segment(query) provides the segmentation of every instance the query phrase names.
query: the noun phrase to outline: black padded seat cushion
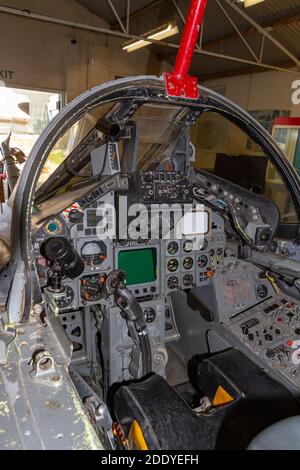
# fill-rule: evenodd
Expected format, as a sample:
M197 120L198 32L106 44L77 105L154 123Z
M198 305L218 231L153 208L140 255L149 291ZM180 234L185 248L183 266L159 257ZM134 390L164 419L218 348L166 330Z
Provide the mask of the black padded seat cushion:
M116 392L114 403L116 416L121 425L127 438L132 423L134 419L137 421L144 435L147 445L150 450L191 450L214 449L217 435L216 417L213 415L207 418L197 416L189 406L167 382L160 376L154 374L142 382L123 386Z
M282 385L270 377L266 373L239 351L235 349L230 349L204 360L198 365L197 380L200 390L212 401L219 384L236 399L234 403L224 409L223 421L220 426L216 448L245 449L253 438L264 429L274 423L286 418L300 414L300 404L292 394Z

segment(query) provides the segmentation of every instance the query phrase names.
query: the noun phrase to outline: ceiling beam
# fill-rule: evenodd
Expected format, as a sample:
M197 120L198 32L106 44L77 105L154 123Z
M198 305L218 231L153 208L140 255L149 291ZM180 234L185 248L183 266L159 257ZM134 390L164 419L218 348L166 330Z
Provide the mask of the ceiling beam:
M152 9L166 1L167 0L156 0L147 6L140 9L133 13L129 16L129 21L130 21L140 15ZM114 23L112 26L113 29L117 27L118 25L118 23ZM125 18L122 18L122 22L126 21L127 20L126 16Z
M267 72L264 69L258 66L250 66L236 69L229 71L219 72L215 72L208 74L198 74L198 78L202 81L200 82L206 81L213 80L221 78L225 78L244 75L248 75ZM292 60L271 64L274 65L272 66L286 69L290 69L296 66Z
M263 24L262 27L267 28L271 30L275 30L288 25L294 24L300 22L300 12L290 16L286 16L279 19L275 21L271 24ZM231 33L223 36L206 42L202 45L208 47L213 47L218 44L222 41L223 42L237 39L236 38L236 32ZM258 31L254 27L250 27L240 31L244 37L252 33Z
M295 63L300 68L300 61L292 52L273 36L269 32L268 28L264 28L258 23L250 16L240 7L235 3L233 3L229 0L224 0L228 6L236 12L243 18L259 32L263 35L272 43Z
M272 24L265 24L260 25L264 28L270 28L274 30L279 28L300 22L300 9L299 12L293 14L288 16L283 16L274 21ZM142 8L129 16L130 20L158 6L166 0L156 0L147 6ZM221 41L229 40L237 37L234 32L227 35L217 38L206 43L208 46L213 45ZM253 27L250 27L240 31L245 35L257 30ZM118 26L118 23L115 23L112 27ZM127 18L122 18L123 23ZM178 12L176 13L180 16Z
M128 32L126 28L124 26L123 22L120 17L113 3L112 4L112 0L106 0L106 1L108 4L113 13L113 14L117 20L118 23L121 29L124 33L126 33Z
M265 29L275 30L288 25L295 24L300 22L300 11L288 16L284 16L276 20L270 24L262 24L261 27ZM236 31L231 33L220 37L213 40L204 42L202 46L208 48L213 47L217 45L221 42L229 41L234 39L235 41L237 35ZM164 0L156 0L149 5L137 11L130 16L130 20L160 5ZM254 26L250 27L240 31L244 37L254 32L258 32ZM113 28L118 26L118 22L112 26ZM181 15L177 12L182 21ZM124 22L125 18L121 20Z
M79 23L32 12L28 10L24 10L0 5L0 12L4 14L13 15L37 21L41 21L55 24L67 27L90 31L125 39L139 40L144 39L143 37L105 28ZM290 70L264 63L256 63L256 62L210 51L205 50L195 49L195 55L209 56L223 60L241 63L252 66L261 67L265 69L282 71L288 73L299 75L300 72ZM181 47L177 44L164 41L160 41L153 39L148 39L149 42L177 50Z
M287 25L294 24L300 22L300 11L292 15L282 17L274 21L271 25L269 24L261 25L257 23L242 10L238 7L229 3L229 0L224 1L231 6L235 10L252 25L246 29L241 30L239 35L244 38L250 34L254 32L259 34L263 34L263 41L260 53L260 60L256 56L255 60L260 63L262 59L263 46L265 42L264 39L268 38L277 47L283 51L293 60L295 65L300 65L299 59L293 54L282 44L269 34L269 31L278 29ZM210 53L209 49L223 42L236 39L237 35L237 31L229 34L204 43L203 46L206 49L202 52ZM156 0L149 5L137 11L129 17L132 19L160 5L164 0ZM173 0L173 7L182 21L182 16L174 6L178 4ZM248 42L244 39L244 43ZM222 10L224 9L219 5ZM215 53L211 51L213 55Z
M240 31L236 25L235 23L222 5L219 0L216 0L217 3L220 9L227 20L231 25L236 32L240 39L248 50L254 59L254 60L258 62L259 60L257 56L252 48L248 43L244 37L244 36Z

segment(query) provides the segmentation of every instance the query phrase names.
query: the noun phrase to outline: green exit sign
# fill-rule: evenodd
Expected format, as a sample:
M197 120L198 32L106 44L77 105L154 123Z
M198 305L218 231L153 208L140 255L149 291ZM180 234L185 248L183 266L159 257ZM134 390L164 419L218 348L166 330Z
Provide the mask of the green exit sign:
M10 80L12 79L14 75L14 71L3 69L1 70L0 68L0 80Z

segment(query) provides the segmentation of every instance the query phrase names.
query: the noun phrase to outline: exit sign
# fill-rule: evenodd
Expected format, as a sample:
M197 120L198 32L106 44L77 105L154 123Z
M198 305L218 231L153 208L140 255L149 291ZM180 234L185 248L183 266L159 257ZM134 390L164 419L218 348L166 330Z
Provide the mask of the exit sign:
M14 71L3 69L1 70L0 68L0 80L10 80L12 79L14 75Z

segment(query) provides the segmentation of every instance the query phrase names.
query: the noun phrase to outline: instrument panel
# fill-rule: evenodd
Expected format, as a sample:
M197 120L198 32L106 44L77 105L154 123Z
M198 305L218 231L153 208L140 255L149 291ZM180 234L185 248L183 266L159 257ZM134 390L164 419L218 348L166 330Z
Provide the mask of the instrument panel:
M153 331L161 336L156 354L158 361L157 372L162 371L167 360L162 337L179 338L173 314L161 316L157 313L168 311L164 305L172 300L170 294L178 290L189 291L204 308L214 313L209 320L228 343L236 345L292 387L300 389L300 305L288 297L277 294L263 271L253 264L239 259L228 252L224 218L209 206L209 226L206 235L185 236L181 239L137 240L118 240L116 236L115 195L113 191L82 207L78 203L46 223L38 232L34 241L34 252L38 274L42 288L47 285L47 273L50 267L40 253L40 247L45 239L53 237L66 237L84 262L84 272L74 280L62 278L62 286L66 289L51 296L57 312L62 314L78 310L82 307L106 303L100 293L105 277L113 270L120 269L126 272L127 287L143 306L146 322ZM147 205L161 201L188 203L192 202L192 190L188 180L179 172L168 172L147 172L139 181L139 190L142 202ZM257 229L262 230L265 220L260 211L235 197L227 194L232 203L252 213L252 222ZM118 330L118 309L109 301L110 309L115 312L105 324L108 332L113 324L113 342ZM122 323L120 345L127 349L125 328ZM115 349L113 343L106 353L114 354ZM209 186L212 191L220 193L220 188ZM132 373L128 370L123 378L129 378ZM171 334L166 327L167 323L171 325ZM113 383L116 377L111 377L108 382Z
M116 193L109 191L104 195L94 190L90 204L85 197L84 203L78 202L58 216L49 221L39 231L34 242L34 251L39 278L43 288L47 283L47 272L49 267L40 254L40 246L47 237L66 237L84 262L84 271L81 276L73 281L63 278L62 283L66 288L66 296L56 300L58 310L64 310L102 302L100 292L104 277L115 269L123 269L127 274L127 286L140 301L162 298L177 290L187 290L213 284L219 312L223 312L220 321L232 314L238 313L268 295L270 288L267 281L256 279L255 268L248 263L246 269L243 263L237 262L231 266L225 253L226 247L226 239L224 219L217 211L208 209L209 228L205 235L186 236L181 239L141 240L117 240L116 235ZM182 205L193 203L193 186L188 175L181 171L149 171L138 175L133 188L141 201L149 208L154 203L176 202ZM239 207L240 213L251 212L251 223L259 230L263 228L265 205L259 206L257 195L250 194L251 201L243 200L240 195L231 193L231 185L224 186L224 181L204 172L196 173L203 186L224 199ZM255 200L258 206L250 205Z
M213 280L213 293L216 305L214 307L216 320L223 322L245 310L252 307L258 303L273 295L274 291L272 286L262 270L251 264L235 258L227 257L222 268L216 275Z
M149 172L142 173L139 178L139 200L144 203L170 203L174 202L179 203L193 203L193 186L190 182L189 177L185 172L165 171L164 172L160 171L147 171Z
M127 286L138 299L143 300L164 297L178 289L183 290L206 284L222 266L225 253L226 240L223 220L218 214L212 213L209 219L210 226L207 234L203 237L184 238L180 240L118 240L114 239L115 223L113 211L114 203L114 194L110 193L81 210L78 203L51 220L37 232L34 244L34 251L39 278L42 288L46 286L49 266L40 254L40 247L45 239L55 236L67 237L79 255L84 262L84 271L79 279L71 280L64 278L61 283L65 288L65 295L58 296L56 304L59 311L102 302L100 293L103 277L115 269L123 269L127 274ZM182 176L175 173L175 181L178 189L178 180Z
M162 269L165 279L165 293L167 294L178 289L190 289L199 286L207 285L214 276L222 267L225 255L226 239L224 229L224 223L221 217L212 212L209 232L204 236L198 238L200 239L166 240L164 243L164 262Z
M234 346L237 346L264 368L283 382L290 388L299 393L300 385L300 304L292 298L280 293L266 300L253 308L224 323L223 327L226 339L231 341Z

